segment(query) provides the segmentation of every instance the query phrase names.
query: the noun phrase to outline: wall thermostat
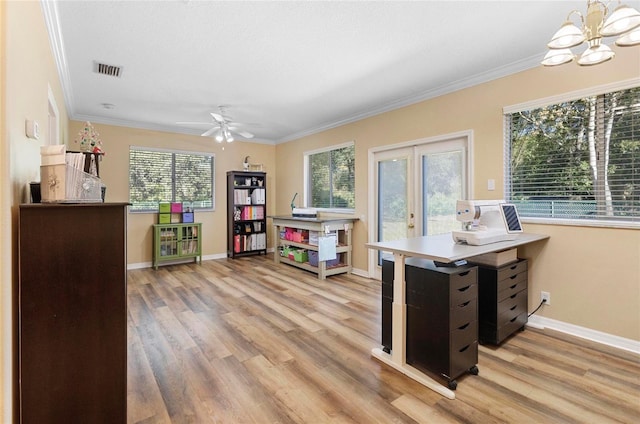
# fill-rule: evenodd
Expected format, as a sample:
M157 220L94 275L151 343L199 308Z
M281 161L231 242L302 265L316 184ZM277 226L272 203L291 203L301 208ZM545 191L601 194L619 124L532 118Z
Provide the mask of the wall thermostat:
M35 139L39 139L39 126L37 122L33 120L26 120L25 125L25 129L26 135L28 138Z

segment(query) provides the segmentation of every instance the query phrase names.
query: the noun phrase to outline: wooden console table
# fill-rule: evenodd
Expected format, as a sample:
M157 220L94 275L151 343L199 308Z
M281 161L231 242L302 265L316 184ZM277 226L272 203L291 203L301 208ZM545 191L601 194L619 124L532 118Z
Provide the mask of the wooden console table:
M394 259L394 276L392 318L392 350L390 355L379 348L372 348L372 355L383 362L438 393L450 399L456 399L453 391L440 384L419 370L406 363L406 318L407 314L406 297L405 262L407 257L418 257L448 263L482 254L506 250L519 246L549 238L549 236L529 233L521 233L515 240L505 241L479 246L456 244L453 240L451 233L419 237L383 242L366 243L365 247L393 253Z

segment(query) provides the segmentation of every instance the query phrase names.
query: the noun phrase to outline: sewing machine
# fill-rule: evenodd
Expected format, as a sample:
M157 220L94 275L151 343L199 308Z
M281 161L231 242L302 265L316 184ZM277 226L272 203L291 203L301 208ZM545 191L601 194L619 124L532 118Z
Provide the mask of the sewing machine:
M456 204L456 219L462 223L463 230L452 231L453 240L457 243L465 243L471 245L483 245L496 242L516 239L522 231L522 229L515 205L505 203L504 200L458 200Z

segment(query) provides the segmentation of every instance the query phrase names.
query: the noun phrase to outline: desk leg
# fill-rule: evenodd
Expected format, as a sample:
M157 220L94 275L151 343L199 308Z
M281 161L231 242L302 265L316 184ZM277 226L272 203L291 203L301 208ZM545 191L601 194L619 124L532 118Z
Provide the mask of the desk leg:
M392 312L392 353L388 354L379 348L372 349L372 355L381 361L392 367L418 382L444 396L449 399L455 399L455 393L415 368L406 363L406 292L405 269L405 255L394 253L394 284Z
M274 261L277 265L280 261L280 254L279 247L281 242L280 241L280 226L278 225L274 225Z

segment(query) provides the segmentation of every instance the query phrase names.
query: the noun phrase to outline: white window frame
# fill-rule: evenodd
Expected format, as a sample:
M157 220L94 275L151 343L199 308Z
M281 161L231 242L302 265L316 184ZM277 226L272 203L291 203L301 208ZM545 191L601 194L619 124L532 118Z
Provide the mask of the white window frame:
M503 110L503 116L519 112L543 107L560 103L588 97L601 95L612 92L634 88L640 86L640 78L633 78L612 83L569 92L545 98L513 105L504 107ZM528 217L521 217L521 221L525 223L553 225L591 227L612 228L625 228L636 229L640 228L640 222L620 221L575 219ZM510 149L506 119L503 119L503 127L504 177L505 185L504 189L505 197L508 192L509 170L510 157L507 155Z
M304 152L304 167L303 171L304 177L304 194L303 199L305 207L311 207L310 204L311 200L309 174L310 169L309 160L309 156L315 154L341 149L347 147L355 146L354 140L339 144ZM330 213L347 214L353 214L356 208L320 208L314 207L314 209ZM355 184L354 186L354 197L355 195Z
M212 197L212 208L197 208L197 211L215 211L216 202L215 199L215 183L216 161L216 154L209 152L191 151L183 150L159 148L143 146L139 146L129 145L129 151L134 150L153 152L159 152L177 154L209 156L212 158L212 173L211 177ZM130 213L157 213L159 210L152 210L148 209L144 210L134 210L129 208ZM127 171L130 172L131 163L129 161L129 165ZM130 198L131 188L129 185L129 196ZM167 201L171 201L173 199L167 199Z

